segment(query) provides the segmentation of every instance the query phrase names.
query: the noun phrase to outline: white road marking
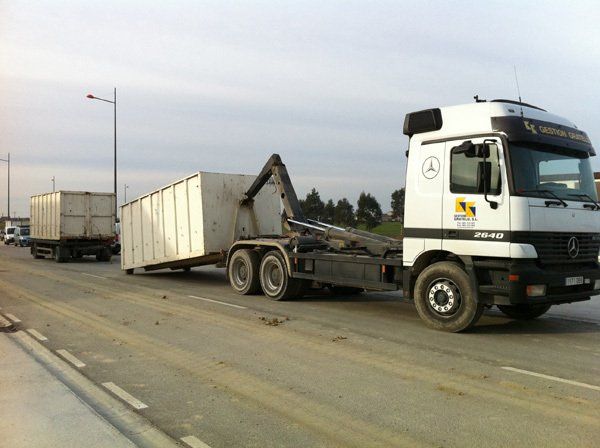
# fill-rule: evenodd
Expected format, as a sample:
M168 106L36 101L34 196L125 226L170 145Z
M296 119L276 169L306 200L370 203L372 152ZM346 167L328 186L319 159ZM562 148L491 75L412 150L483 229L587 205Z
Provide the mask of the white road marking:
M240 309L247 309L247 307L237 305L225 302L220 301L197 296L189 295L188 297L195 299L201 300L213 303L215 303L232 307Z
M20 323L22 322L19 318L14 315L9 313L5 313L5 316L14 323Z
M209 448L211 447L194 436L185 436L187 437L182 437L180 440L185 443L185 444L191 448Z
M116 385L112 382L106 382L101 384L113 393L136 409L143 409L148 408L148 406L125 391Z
M57 352L57 353L76 367L81 368L86 366L87 365L78 359L73 355L66 350L64 349L60 349L55 351Z
M102 279L106 279L108 278L92 274L84 273L83 272L80 274L85 275L91 277Z
M27 329L27 332L33 336L40 341L45 342L43 341L48 341L48 338L43 335L36 330L34 329Z
M577 386L586 388L598 391L600 391L600 386L597 386L589 384L557 377L543 374L526 370L516 368L512 367L503 366L502 369L518 373L524 374L541 378L555 381Z

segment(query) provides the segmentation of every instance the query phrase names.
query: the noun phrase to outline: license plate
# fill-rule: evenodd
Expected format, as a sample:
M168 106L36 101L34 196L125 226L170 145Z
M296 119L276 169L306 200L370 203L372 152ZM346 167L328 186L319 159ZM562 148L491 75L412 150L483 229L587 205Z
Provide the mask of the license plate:
M584 283L584 278L583 276L579 276L577 277L569 277L565 278L565 285L568 286L580 285Z

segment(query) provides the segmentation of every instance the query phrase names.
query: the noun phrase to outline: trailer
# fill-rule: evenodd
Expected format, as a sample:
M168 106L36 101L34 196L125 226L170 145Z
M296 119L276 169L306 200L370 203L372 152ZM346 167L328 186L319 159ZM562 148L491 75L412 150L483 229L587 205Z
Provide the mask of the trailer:
M110 261L112 256L110 247L114 240L115 216L114 212L116 199L114 193L106 193L75 191L59 191L31 196L30 207L31 216L30 237L31 254L35 258L53 257L58 263L66 262L72 258L77 259L87 255L94 255L98 261Z
M419 317L431 328L452 332L464 331L476 323L486 308L496 306L506 315L515 319L532 319L543 315L553 305L587 300L600 293L600 211L590 161L595 152L587 135L568 120L526 103L504 100L483 101L477 98L474 104L424 110L406 114L403 133L409 137L403 240L398 240L351 228L343 228L305 218L285 165L277 154L272 155L254 181L239 199L236 207L258 217L263 214L255 209L256 200L268 184L272 184L283 207L282 220L284 232L273 235L262 235L252 228L248 234L228 242L212 261L226 267L229 283L236 292L243 295L261 293L274 300L299 298L314 288L326 288L346 294L366 290L391 291L402 290L404 298L414 301ZM220 223L230 227L232 221Z
M239 200L254 180L254 176L234 174L199 172L135 199L121 206L121 268L131 275L137 269L151 271L161 269L188 270L195 266L223 263L227 252L235 241L254 235L281 235L281 223L279 198L274 190L257 194L252 208L239 206Z

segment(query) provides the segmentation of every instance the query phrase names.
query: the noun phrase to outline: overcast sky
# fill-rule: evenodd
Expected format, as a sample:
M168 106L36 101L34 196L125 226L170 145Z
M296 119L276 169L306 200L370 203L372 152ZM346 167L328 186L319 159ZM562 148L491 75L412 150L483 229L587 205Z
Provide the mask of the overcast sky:
M0 0L0 159L10 152L12 161L12 211L28 216L29 195L51 191L51 177L56 176L56 189L112 191L112 105L84 98L87 93L110 98L115 85L118 93L119 203L126 182L130 199L196 171L257 173L270 154L277 151L288 167L300 197L315 186L323 199L347 197L354 203L362 189L375 195L388 211L391 191L404 185L406 139L402 133L404 115L412 110L470 102L474 94L487 98L516 98L513 64L517 66L523 99L573 120L600 147L600 4L596 1L550 2L496 1L455 2L441 1L172 1L34 1ZM0 212L6 213L6 168L0 164Z

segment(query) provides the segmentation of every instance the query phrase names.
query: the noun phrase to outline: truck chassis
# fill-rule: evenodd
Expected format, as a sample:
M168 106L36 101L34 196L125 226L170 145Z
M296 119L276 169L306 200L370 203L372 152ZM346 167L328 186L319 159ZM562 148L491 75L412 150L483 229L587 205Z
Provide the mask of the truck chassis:
M86 255L94 255L98 261L109 262L112 257L111 246L113 239L67 239L55 240L31 239L30 243L32 256L37 259L52 257L57 262L61 263L68 262L71 258L78 259Z

